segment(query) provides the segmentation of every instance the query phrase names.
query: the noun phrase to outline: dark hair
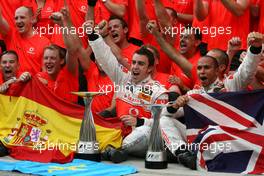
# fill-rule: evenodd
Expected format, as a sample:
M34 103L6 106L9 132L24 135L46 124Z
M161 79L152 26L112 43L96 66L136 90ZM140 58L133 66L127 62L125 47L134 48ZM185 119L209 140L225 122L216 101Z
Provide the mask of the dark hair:
M17 51L11 50L6 50L8 51L3 51L5 52L1 53L0 58L0 62L1 60L4 55L11 54L15 56L18 62L19 60L19 58L17 53L15 52Z
M139 55L143 55L147 57L148 59L149 64L148 67L153 66L154 66L154 64L155 60L154 55L146 46L143 46L141 47L137 50L133 53L135 53Z
M196 40L201 40L202 42L202 34L199 28L192 27L192 26L188 24L188 25L185 26L185 29L189 29L193 32L191 33L194 34Z
M217 52L219 55L220 56L215 58L217 61L219 65L223 65L222 64L228 67L229 63L229 58L226 52L220 49L216 48L213 49L209 51L212 51Z
M128 28L128 26L126 22L123 18L113 15L110 16L108 21L115 20L116 19L120 21L123 28Z
M66 52L67 50L66 49L59 46L55 44L50 44L50 45L44 48L44 51L48 49L51 50L57 50L59 54L59 58L64 60L65 61L66 57ZM63 66L67 63L64 62L65 63L61 65Z
M160 59L160 54L157 48L152 45L148 44L142 46L140 47L144 47L144 46L152 52L155 58L156 57L158 59Z
M216 68L220 67L219 66L218 62L216 58L208 55L206 55L202 57L204 57L209 58L213 61L215 69Z

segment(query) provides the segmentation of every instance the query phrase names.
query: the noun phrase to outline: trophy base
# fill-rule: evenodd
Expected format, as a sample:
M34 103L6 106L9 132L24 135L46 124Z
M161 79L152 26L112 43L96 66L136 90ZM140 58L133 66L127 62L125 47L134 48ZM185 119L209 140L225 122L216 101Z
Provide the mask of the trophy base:
M150 169L166 169L168 165L168 162L167 161L159 162L145 161L145 168Z
M100 153L90 154L79 153L75 153L75 154L74 158L77 159L81 159L93 161L100 162L101 160L101 154Z
M145 164L145 168L150 169L166 169L168 165L166 152L162 151L158 152L148 151L146 155Z

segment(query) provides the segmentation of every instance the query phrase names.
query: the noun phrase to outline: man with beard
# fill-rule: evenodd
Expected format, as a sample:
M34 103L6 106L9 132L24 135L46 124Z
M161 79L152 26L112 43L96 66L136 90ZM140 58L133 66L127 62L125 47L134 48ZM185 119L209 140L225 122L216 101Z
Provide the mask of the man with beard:
M26 82L31 78L31 76L29 72L25 72L21 74L19 74L19 64L17 52L10 50L2 53L0 57L0 63L1 75L2 75L0 78L0 93L7 93L12 83L19 82L17 81Z

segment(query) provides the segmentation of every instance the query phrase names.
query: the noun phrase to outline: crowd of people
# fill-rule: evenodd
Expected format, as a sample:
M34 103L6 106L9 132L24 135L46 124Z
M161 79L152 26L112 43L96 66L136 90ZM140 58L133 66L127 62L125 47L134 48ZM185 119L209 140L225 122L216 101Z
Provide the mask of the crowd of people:
M177 119L184 116L183 106L188 103L188 95L195 93L209 93L264 89L264 56L262 47L264 42L264 1L260 0L107 0L14 0L12 1L0 1L0 37L1 41L0 70L0 93L8 94L19 87L12 85L18 82L25 84L33 77L37 78L60 98L70 102L82 104L78 97L69 93L75 91L102 91L107 93L94 98L92 105L92 111L95 118L102 118L106 120L117 117L123 123L122 134L124 138L121 149L107 148L105 157L117 163L126 160L126 154L133 154L139 156L145 156L147 150L151 126L153 122L150 109L145 108L144 104L152 104L162 101L175 102L162 110L160 122L165 144L168 149L168 155L171 161L178 161L178 156L185 152L169 145L187 143L185 124Z

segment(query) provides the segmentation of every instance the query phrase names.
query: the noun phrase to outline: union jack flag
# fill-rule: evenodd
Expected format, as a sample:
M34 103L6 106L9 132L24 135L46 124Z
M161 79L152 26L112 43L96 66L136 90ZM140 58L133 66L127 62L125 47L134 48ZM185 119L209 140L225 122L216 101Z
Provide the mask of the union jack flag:
M196 152L197 152L197 163L198 169L219 172L228 172L248 174L264 174L264 127L263 123L264 115L264 91L254 91L252 92L240 92L213 94L191 94L188 104L184 109L187 131L187 141L196 147L190 148Z

